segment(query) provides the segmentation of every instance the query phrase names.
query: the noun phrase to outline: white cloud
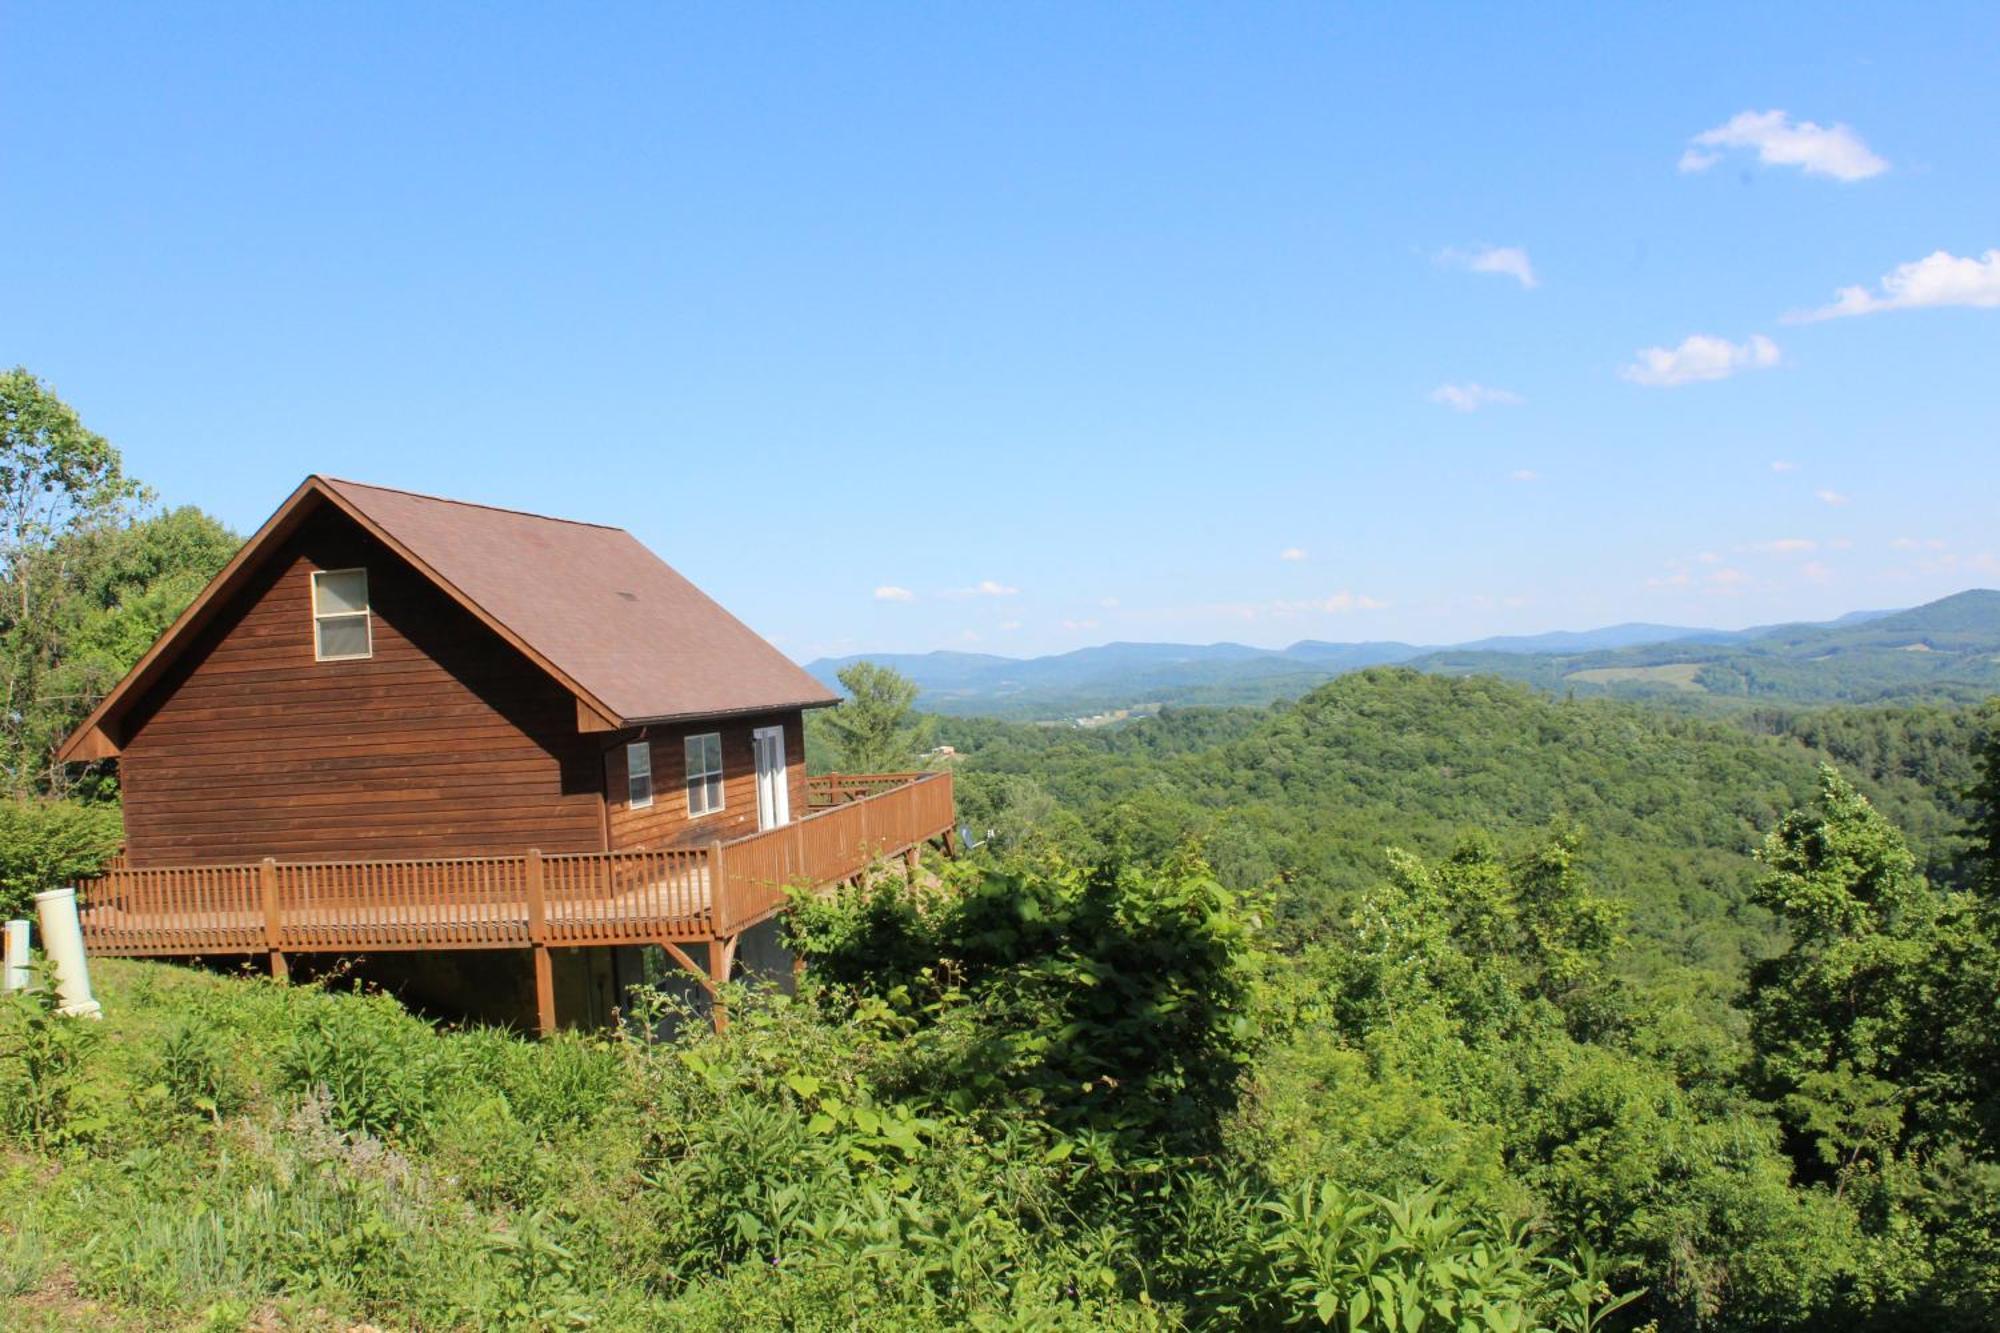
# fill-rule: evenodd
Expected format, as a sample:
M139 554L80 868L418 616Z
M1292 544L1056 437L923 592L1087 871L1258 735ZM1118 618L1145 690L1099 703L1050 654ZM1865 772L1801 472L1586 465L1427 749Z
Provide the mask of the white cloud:
M1741 371L1772 368L1781 362L1779 347L1764 335L1754 335L1741 345L1719 337L1698 334L1690 336L1676 348L1650 347L1637 351L1635 361L1619 369L1620 377L1646 387L1675 387L1691 383L1725 379Z
M889 602L910 602L915 600L915 594L909 589L893 585L883 585L875 588L873 594L874 600Z
M1512 471L1509 475L1510 480L1519 483L1530 483L1540 480L1540 474L1532 469L1523 468Z
M1099 599L1099 605L1106 609L1114 609L1120 606L1120 599L1115 596L1104 596Z
M970 587L952 588L938 595L951 599L963 599L977 597L1010 597L1018 594L1019 588L990 579L985 579Z
M1084 619L1065 619L1060 622L1060 627L1066 631L1073 631L1093 630L1099 627L1099 620L1086 618Z
M1818 543L1812 539L1798 538L1784 538L1759 543L1750 549L1765 553L1783 555L1798 554L1818 550Z
M1832 570L1822 562L1816 560L1807 562L1800 567L1800 571L1803 576L1817 582L1827 581L1831 576Z
M1947 543L1940 538L1920 539L1912 537L1897 537L1889 544L1896 550L1918 550L1922 549L1943 550Z
M1279 554L1280 560L1290 562L1301 562L1307 559L1307 553L1302 547L1293 546L1283 549Z
M1822 502L1831 506L1843 506L1850 503L1850 497L1837 491L1827 488L1822 488L1815 491L1815 496Z
M1010 620L1001 621L997 628L1003 632L1013 632L1019 630L1023 624L1020 620Z
M1770 470L1775 473L1790 473L1798 470L1799 464L1790 461L1778 460L1770 463Z
M1785 316L1788 323L1804 323L1897 309L1952 306L1984 308L2000 307L2000 248L1994 248L1977 258L1954 256L1941 249L1921 259L1901 264L1881 279L1876 293L1858 285L1841 288L1830 305Z
M1650 577L1645 581L1648 588L1666 588L1687 587L1692 581L1691 575L1686 570L1679 570L1665 575Z
M1526 250L1518 247L1479 246L1468 249L1454 247L1443 250L1437 256L1438 263L1477 273L1501 275L1515 278L1524 289L1532 289L1540 284Z
M1696 135L1678 162L1682 172L1701 172L1715 165L1728 149L1754 149L1765 165L1797 166L1807 174L1825 176L1849 183L1886 172L1890 164L1874 153L1845 123L1824 127L1809 121L1794 122L1781 110L1763 112L1743 111L1722 125Z
M1526 402L1522 396L1509 390L1489 387L1472 382L1461 384L1444 384L1431 392L1431 400L1461 412L1472 412L1487 406L1517 406Z
M970 628L961 631L959 637L961 641L969 643L978 642L981 637L977 631Z
M1742 585L1750 581L1750 576L1742 571L1731 567L1723 567L1715 570L1706 576L1706 582L1710 590L1719 593L1733 593L1740 590Z

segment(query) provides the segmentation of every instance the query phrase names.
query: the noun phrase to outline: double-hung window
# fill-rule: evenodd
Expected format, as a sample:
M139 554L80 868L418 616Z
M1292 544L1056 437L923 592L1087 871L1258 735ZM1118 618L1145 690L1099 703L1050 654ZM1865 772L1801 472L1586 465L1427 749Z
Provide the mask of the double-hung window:
M651 762L650 742L642 741L626 745L627 806L632 809L649 808L653 803L653 788Z
M311 577L312 609L314 618L316 659L322 661L368 658L372 656L372 630L366 569L315 571Z
M722 753L719 732L688 736L685 741L685 765L688 814L691 818L723 810L724 798Z

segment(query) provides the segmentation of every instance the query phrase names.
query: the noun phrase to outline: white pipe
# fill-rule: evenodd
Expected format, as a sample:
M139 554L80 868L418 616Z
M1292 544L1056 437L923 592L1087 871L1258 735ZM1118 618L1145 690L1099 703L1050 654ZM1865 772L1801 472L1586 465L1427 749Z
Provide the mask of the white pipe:
M101 1017L101 1005L92 997L74 888L63 888L36 894L34 898L40 922L43 948L51 963L61 1007L57 1012L73 1016Z
M4 966L0 966L0 993L10 993L26 989L30 982L30 922L24 918L6 921L4 929Z

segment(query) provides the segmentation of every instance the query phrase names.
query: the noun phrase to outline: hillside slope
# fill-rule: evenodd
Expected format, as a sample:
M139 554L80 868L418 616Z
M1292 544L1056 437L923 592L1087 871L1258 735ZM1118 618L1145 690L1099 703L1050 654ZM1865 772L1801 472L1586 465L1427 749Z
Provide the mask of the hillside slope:
M1068 837L1159 852L1193 829L1227 880L1239 887L1281 883L1284 909L1302 919L1325 914L1382 878L1390 846L1442 856L1468 835L1522 838L1558 822L1581 827L1590 868L1634 909L1634 930L1664 957L1707 964L1729 974L1773 943L1761 913L1747 906L1756 867L1750 854L1783 812L1809 798L1828 752L1808 746L1791 730L1776 734L1620 701L1555 698L1488 677L1458 678L1381 667L1343 677L1270 710L1175 710L1135 726L1099 733L978 720L945 720L939 732L965 755L959 790L968 821L1022 838L1025 826L1072 829ZM1921 782L1877 763L1854 776L1911 833L1918 849L1941 869L1952 851L1945 807Z

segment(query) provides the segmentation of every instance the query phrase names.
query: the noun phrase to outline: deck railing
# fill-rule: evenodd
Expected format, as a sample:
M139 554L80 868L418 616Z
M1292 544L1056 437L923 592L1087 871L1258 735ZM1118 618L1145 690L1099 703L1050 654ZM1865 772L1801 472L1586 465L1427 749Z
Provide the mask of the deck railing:
M954 815L949 773L899 775L841 775L836 782L808 781L808 813L794 822L739 839L693 847L590 853L336 862L291 862L139 869L119 864L77 886L84 901L83 926L87 948L102 954L153 955L277 951L452 949L630 944L728 937L782 909L789 886L827 886L861 873L869 864L949 833Z
M725 888L718 901L722 910L719 933L729 935L782 909L788 887L802 884L816 887L856 876L874 862L950 831L953 819L953 787L949 772L885 775L831 775L831 779L809 779L809 798L816 807L803 819L719 846ZM823 805L814 800L813 782L828 794L852 792ZM879 779L883 785L869 792L864 786Z
M808 802L813 809L843 804L873 796L934 776L932 772L912 771L880 774L854 774L832 773L810 776L807 780Z

